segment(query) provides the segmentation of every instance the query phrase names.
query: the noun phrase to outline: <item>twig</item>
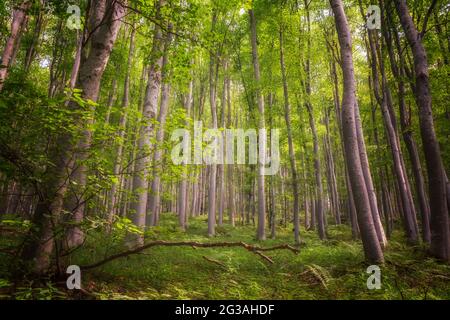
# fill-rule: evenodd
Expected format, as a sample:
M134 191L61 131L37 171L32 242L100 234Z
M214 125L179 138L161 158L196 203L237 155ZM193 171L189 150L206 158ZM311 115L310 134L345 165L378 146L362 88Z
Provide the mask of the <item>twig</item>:
M255 254L259 255L261 257L267 261L272 264L274 264L274 261L272 259L265 255L260 251L255 251Z
M211 258L205 257L207 256L202 256L206 261L216 264L226 269L227 269L227 266L221 262L217 260Z
M159 246L188 246L196 248L203 248L226 247L241 247L261 257L271 263L275 262L261 252L264 252L284 249L289 250L298 255L299 250L291 246L286 244L270 247L265 248L244 243L245 242L227 242L207 243L203 243L190 241L170 242L161 240L157 241L150 242L142 246L126 251L116 254L110 256L102 260L92 264L79 267L83 270L87 270L99 267L109 262L120 258L139 253L149 248Z

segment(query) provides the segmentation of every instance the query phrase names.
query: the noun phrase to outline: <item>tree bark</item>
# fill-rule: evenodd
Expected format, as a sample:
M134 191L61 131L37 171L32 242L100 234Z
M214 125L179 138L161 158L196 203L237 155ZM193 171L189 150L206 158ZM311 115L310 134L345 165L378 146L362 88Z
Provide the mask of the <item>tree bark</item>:
M234 166L228 166L227 170L228 176L227 183L228 181L228 204L229 222L234 228L235 224L236 207L235 196L235 192L233 182L234 184ZM226 80L227 102L227 126L230 130L232 126L232 105L231 86L231 82L230 77L226 74Z
M32 270L39 274L45 273L50 267L52 254L55 248L56 235L54 232L59 223L60 216L63 206L63 200L67 192L70 181L77 181L81 188L86 187L86 170L83 161L90 143L91 133L88 128L89 124L84 123L82 119L76 118L75 123L84 129L80 142L75 141L69 132L61 135L51 152L51 158L55 165L49 165L46 172L45 191L39 200L33 218L33 222L35 226L23 247L22 256L25 260L33 261ZM110 8L108 15L104 19L104 24L99 27L97 36L91 37L92 49L86 60L82 61L79 73L78 85L82 91L82 99L96 101L98 96L100 81L112 50L121 23L120 19L124 16L125 9L119 2L104 0L105 4L98 2L99 6L109 4ZM83 234L79 226L83 218L85 199L79 199L70 194L68 203L74 212L71 220L76 224L66 232L66 245L70 247L83 241ZM77 110L81 107L72 101L69 107L73 110ZM82 163L75 169L75 159ZM55 257L58 258L58 251ZM85 154L80 155L80 151Z
M150 208L151 215L146 215L146 226L155 226L159 224L159 214L161 211L160 195L161 183L161 173L163 169L163 150L162 145L164 141L166 121L170 99L170 93L171 87L168 81L167 67L169 62L169 52L168 52L171 40L171 33L167 34L164 46L164 51L162 67L162 82L161 95L160 108L157 119L158 123L158 129L156 135L156 147L154 152L153 165L153 179L151 183L149 204L148 208ZM172 28L170 25L169 30Z
M334 15L340 45L343 75L344 79L344 91L342 105L342 114L343 134L347 165L348 171L357 211L357 216L366 259L372 263L382 263L384 260L382 249L374 225L368 193L361 163L357 133L355 115L356 103L356 91L352 52L352 41L350 31L344 10L342 0L330 0L330 2Z
M337 225L341 224L340 209L340 203L336 176L335 163L333 154L333 150L330 136L329 113L328 108L325 108L325 124L327 132L324 138L324 142L326 159L328 171L329 190L331 203L331 207L333 215L335 219L335 224Z
M416 192L419 204L422 223L422 238L425 243L430 243L431 239L430 228L430 209L425 187L425 183L416 142L413 136L411 125L411 113L410 108L407 109L405 101L405 85L404 80L406 76L404 69L404 59L401 53L400 42L398 33L392 23L392 18L388 12L387 19L392 29L392 33L385 28L383 30L383 34L388 50L392 73L397 80L398 96L401 130L403 134L403 138L408 152L414 177ZM394 36L396 40L395 42L399 51L399 63L396 62L392 42L392 36ZM384 11L383 3L381 0L382 12Z
M117 213L117 206L119 198L118 190L120 178L120 173L122 166L124 141L128 115L130 88L130 77L135 47L135 36L136 30L134 26L132 26L132 30L130 36L130 43L126 71L122 104L122 109L119 124L119 132L118 136L119 140L119 144L117 150L113 172L113 178L117 180L113 182L111 190L108 217L109 224L114 223L114 217Z
M284 99L284 115L287 129L288 139L289 156L291 169L292 179L291 181L294 200L293 208L294 232L294 238L296 244L300 244L300 237L299 214L299 204L298 175L296 165L294 144L293 142L291 122L291 112L290 108L288 87L286 74L286 70L284 58L283 37L283 27L281 27L279 32L280 50L280 65L282 76Z
M216 194L217 172L217 162L213 160L213 163L209 165L210 171L209 181L208 198L208 236L211 237L215 236L216 216ZM216 65L218 65L218 58L217 53L211 52L210 56L209 75L209 93L212 123L212 129L217 130L218 126L217 111L216 91L217 81L217 76ZM212 17L212 30L214 33L216 27L217 19L217 12L215 10ZM212 138L217 140L217 137Z
M44 23L44 14L41 10L36 17L35 20L35 25L33 33L33 38L31 43L26 52L24 68L25 72L28 73L31 67L33 60L35 59L37 47L39 43L39 41Z
M188 183L187 178L187 166L185 165L183 169L183 176L181 181L179 185L178 200L178 208L177 206L178 212L179 224L182 230L186 230L186 222L188 209L186 205L187 203L187 187ZM189 117L191 112L192 99L193 91L193 82L191 81L189 85L189 90L188 94L184 99L184 107L186 112L186 116ZM188 120L185 124L188 125Z
M249 9L249 13L251 34L251 41L253 64L254 77L256 84L256 95L259 113L258 118L258 124L259 130L265 129L264 102L261 91L260 66L259 61L257 41L257 30L256 21L253 9ZM264 170L266 151L266 137L261 137L260 134L259 145L259 159L257 183L258 195L258 217L257 240L266 240L265 229L265 220L266 210L265 205L264 174Z
M387 245L387 241L381 221L377 203L376 194L372 179L368 158L361 123L358 103L356 101L355 106L355 111L356 129L358 141L360 156L361 164L366 184L366 188L368 193L371 210L372 217L375 229L380 243L383 249Z
M32 3L31 1L23 1L13 9L11 26L10 35L3 50L0 68L0 92L2 91L3 87L8 75L8 71L14 52L14 48L18 45L17 42L19 38L21 28L27 18L27 12L30 8Z
M141 229L144 229L146 222L146 215L147 211L149 166L152 160L150 151L151 147L151 138L153 134L154 128L152 121L156 118L158 101L160 93L161 81L161 71L163 59L162 54L164 47L164 42L162 38L162 31L160 25L155 25L151 55L151 63L148 74L148 79L143 108L143 121L139 131L139 135L137 147L137 154L132 185L132 194L137 196L131 203L130 209L133 211L132 216L132 222ZM143 245L144 240L142 235L134 234L128 234L127 245L131 247ZM165 4L165 0L159 0L156 4L157 14L159 17L160 8Z
M434 128L434 124L432 112L432 100L429 85L429 77L427 55L422 43L420 35L417 30L411 17L405 0L396 0L395 3L397 12L407 40L412 51L414 60L415 78L415 93L417 104L419 108L419 119L422 139L428 175L431 218L430 222L431 236L430 252L434 257L446 261L450 261L450 243L449 220L447 204L445 173L439 146Z
M317 201L316 208L316 221L318 228L318 233L321 240L326 239L325 217L323 205L323 190L320 158L319 149L319 140L315 124L315 121L313 111L313 107L311 103L311 65L310 61L311 49L311 35L309 6L305 0L307 24L307 56L305 70L305 87L306 97L305 106L308 112L311 131L313 136L314 156L314 164Z

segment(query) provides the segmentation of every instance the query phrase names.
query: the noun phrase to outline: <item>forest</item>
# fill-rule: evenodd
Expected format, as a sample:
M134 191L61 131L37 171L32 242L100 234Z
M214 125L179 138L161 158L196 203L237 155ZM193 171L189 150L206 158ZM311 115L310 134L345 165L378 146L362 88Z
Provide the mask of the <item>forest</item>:
M450 2L442 0L0 0L0 300L259 300L343 300L366 299L383 300L450 299L450 80Z

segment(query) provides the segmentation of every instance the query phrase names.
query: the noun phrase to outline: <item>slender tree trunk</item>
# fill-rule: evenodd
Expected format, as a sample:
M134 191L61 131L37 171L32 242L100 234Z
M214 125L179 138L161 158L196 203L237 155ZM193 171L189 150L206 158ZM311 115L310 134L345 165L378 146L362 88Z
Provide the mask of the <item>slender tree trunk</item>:
M183 176L181 181L179 185L178 200L178 212L179 224L182 230L186 230L186 223L188 208L186 207L187 199L187 187L188 183L187 178L187 166L185 165L183 169ZM191 112L192 99L193 91L193 82L191 81L189 85L189 91L188 95L184 99L184 107L186 111L186 116L189 117ZM188 122L185 123L188 125Z
M325 216L323 206L323 190L321 170L321 165L319 151L319 140L315 124L313 109L310 99L311 97L311 69L310 65L311 43L310 32L311 34L310 21L309 6L305 0L306 11L308 39L307 42L307 57L305 69L306 77L305 83L306 99L305 106L308 112L310 127L313 135L314 155L314 163L317 200L316 213L316 220L318 227L318 231L320 239L326 239Z
M78 31L77 34L77 46L75 55L75 59L73 64L70 78L69 83L69 87L72 91L74 89L77 82L80 68L82 51L83 49L84 34L78 34Z
M432 112L432 100L429 85L429 77L427 55L425 50L422 44L421 37L417 30L411 17L405 0L396 0L395 2L398 15L406 37L413 54L416 81L415 85L416 89L415 95L419 109L419 119L422 139L428 175L431 218L430 222L431 236L431 240L430 251L432 255L439 259L450 261L450 246L449 215L448 215L445 174L439 144L436 137Z
M385 28L383 30L383 34L388 50L392 73L397 80L398 94L398 98L400 113L400 118L401 130L403 134L403 138L408 152L414 177L416 193L418 199L422 223L422 238L425 243L430 243L431 239L430 228L430 208L425 189L425 184L419 156L416 144L411 127L411 111L406 109L405 96L405 87L404 80L406 76L404 70L404 62L403 55L399 53L399 64L396 63L392 42L392 33ZM399 43L397 30L393 30L394 36L397 38L396 43ZM393 29L390 14L387 14L388 21ZM383 1L379 3L383 5ZM384 12L384 7L381 8Z
M209 165L210 171L209 181L208 198L208 236L211 237L215 236L216 216L216 194L217 172L217 162L213 160L213 163ZM216 53L210 53L209 79L209 83L210 103L212 122L212 129L217 130L218 128L216 92L217 83L216 64L218 64L218 58ZM217 12L214 10L212 18L212 30L214 33L217 20ZM213 139L217 139L219 137L213 137Z
M355 108L356 110L356 91L352 52L352 41L350 31L344 9L342 0L329 0L334 14L341 51L342 68L344 80L344 90L342 106L342 114L343 134L347 165L348 171L357 211L357 216L365 254L367 260L372 263L380 263L384 261L383 253L374 224L371 209L364 173L361 163L356 125Z
M333 154L333 150L330 136L329 115L329 110L326 110L325 123L327 131L326 139L325 137L327 148L326 146L328 157L328 163L330 175L330 188L332 203L333 214L335 218L335 222L337 225L341 224L340 209L340 201L337 182L335 162Z
M223 225L223 220L225 201L225 168L224 164L225 162L223 156L223 161L219 164L218 185L219 204L218 213L218 225L221 226ZM224 129L225 125L226 95L227 77L224 75L223 83L223 87L221 99L221 128ZM228 65L225 61L224 68L224 74L228 72ZM223 131L221 132L223 144L225 140L225 132Z
M151 139L154 129L152 122L156 117L158 100L160 94L161 80L161 71L163 59L162 54L164 47L164 42L162 38L162 31L160 26L155 25L151 55L152 63L149 69L147 86L144 100L143 113L143 121L139 131L139 136L137 146L137 153L135 165L135 170L132 185L132 194L137 196L133 200L130 207L133 211L132 222L142 230L146 224L146 215L147 211L149 166L152 160L150 152L151 144ZM144 241L143 236L130 234L127 240L129 247L142 245ZM158 15L161 7L165 4L165 0L160 0L156 3Z
M10 59L9 64L10 67L14 65L16 62L18 53L19 53L21 45L21 40L26 31L28 27L29 20L30 20L28 15L27 15L24 20L22 24L16 39L12 55Z
M299 207L299 201L298 178L295 156L295 151L293 141L291 123L291 112L290 108L288 87L286 75L286 69L284 59L283 36L283 27L281 27L279 32L280 50L280 64L282 76L283 85L284 101L284 113L288 136L288 143L290 164L291 168L292 180L292 188L294 200L293 208L294 230L294 238L296 244L300 244Z
M151 192L149 206L151 214L146 216L146 226L155 226L159 224L160 200L160 190L161 188L160 183L161 179L160 176L163 169L163 152L162 143L164 142L165 132L165 128L168 111L170 96L170 84L168 81L167 68L169 61L169 47L172 40L170 32L166 37L164 48L164 53L162 67L162 83L160 107L157 122L158 120L158 129L156 135L156 148L154 152L153 167L153 179L151 183ZM169 26L169 30L171 30L172 26ZM183 219L184 221L184 214Z
M265 215L266 207L265 209L264 170L266 151L266 138L265 134L259 136L259 159L257 183L258 195L258 217L257 240L266 240L265 229ZM253 10L251 8L249 11L251 35L251 40L253 63L254 78L256 83L256 96L258 104L259 115L258 116L258 125L260 132L265 128L264 106L264 102L261 91L260 70L257 41L257 30L256 21Z
M117 80L115 77L112 81L107 103L106 105L107 109L106 117L105 118L105 122L108 124L110 124L110 120L111 116L112 108L116 99L117 89Z
M418 234L415 207L410 190L409 181L406 174L402 152L399 143L398 134L396 128L396 122L392 109L389 89L387 85L386 77L384 71L384 63L379 51L377 40L373 38L376 36L369 31L369 39L372 61L373 86L375 90L375 95L382 111L387 136L393 158L395 174L398 186L403 209L405 229L408 241L413 244L418 241ZM377 64L377 60L382 74L382 85L383 93L380 89Z
M340 99L339 90L338 79L336 67L336 57L330 52L334 50L329 44L327 47L329 54L332 59L330 67L331 76L333 81L333 95L335 110L336 118L338 126L338 130L343 154L344 158L344 174L347 193L347 204L348 216L352 230L352 238L357 239L359 235L359 229L357 221L355 203L352 190L348 172L347 163L345 159L345 152L343 126L341 103Z
M368 193L371 210L372 217L375 229L380 243L382 248L387 247L387 239L385 235L380 216L376 197L376 193L372 179L364 138L361 123L358 103L356 101L355 107L355 111L356 129L358 141L361 163L362 169L364 174L364 178L366 183L366 189Z
M4 83L6 80L8 75L8 71L12 57L13 57L14 49L18 44L17 43L22 26L27 18L27 12L30 8L32 3L31 1L23 1L13 8L12 21L11 26L10 35L7 41L1 57L0 74L0 92L2 91Z
M27 50L25 58L25 62L24 69L26 73L28 73L32 64L33 60L35 59L37 47L38 46L40 37L44 22L44 14L41 10L36 17L35 25L33 33L33 38L31 43Z
M122 167L123 153L124 141L126 129L128 113L129 104L130 86L130 77L134 53L135 45L135 37L136 29L132 25L132 30L130 36L130 42L128 59L127 63L125 80L124 85L124 91L123 95L121 116L119 122L119 144L117 150L113 172L113 177L118 182L113 182L111 190L108 216L108 220L111 225L114 221L114 217L116 214L117 205L119 197L118 189L120 178L119 180L120 172Z
M229 218L229 222L233 227L235 226L236 204L235 200L234 179L234 166L232 165L227 167L228 179L228 204ZM232 103L231 88L231 84L230 77L226 74L226 80L227 102L227 126L230 130L232 126Z

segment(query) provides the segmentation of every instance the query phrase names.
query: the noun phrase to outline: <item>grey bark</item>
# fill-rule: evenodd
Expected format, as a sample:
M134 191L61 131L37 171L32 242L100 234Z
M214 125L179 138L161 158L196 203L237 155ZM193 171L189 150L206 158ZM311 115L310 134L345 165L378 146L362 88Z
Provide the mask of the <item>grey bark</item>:
M158 98L160 94L161 80L162 54L164 47L164 43L160 26L155 25L151 55L151 62L148 74L148 80L144 99L143 114L143 123L139 129L139 134L137 148L137 155L135 165L135 170L132 183L133 193L137 197L129 204L132 211L132 222L141 229L145 228L146 220L146 214L148 194L147 189L148 187L149 167L152 158L150 153L151 143L150 141L153 134L154 127L151 120L156 119ZM132 247L142 245L144 240L142 235L130 234L127 240L128 245ZM160 7L165 4L165 0L159 0L156 5L158 13Z
M429 85L429 76L427 54L423 46L421 37L415 26L410 14L405 0L396 0L395 3L397 12L408 43L412 51L414 60L415 80L415 95L419 111L419 120L428 176L431 217L430 221L431 237L430 251L432 255L439 259L450 261L450 242L449 219L447 204L445 173L439 145L434 128L432 108L432 100Z
M256 95L259 113L258 118L258 126L260 130L265 128L264 107L264 102L261 91L260 76L260 69L258 52L257 41L257 27L254 12L251 8L249 12L251 35L251 41L253 65L254 77L256 84ZM267 141L259 141L259 160L257 181L258 197L258 217L257 240L266 240L265 229L265 221L266 211L265 204L264 175L263 173L266 153L265 146ZM266 140L264 136L262 140Z
M376 263L380 263L384 261L382 249L375 228L371 211L370 203L363 170L361 164L356 126L355 112L356 102L356 91L352 52L352 41L350 31L344 9L342 0L330 0L330 2L334 15L340 46L344 84L344 91L342 105L342 116L343 134L347 165L351 185L357 211L357 217L366 258L369 262Z
M118 136L119 140L119 144L117 150L113 172L113 176L118 181L113 183L110 194L110 199L108 217L108 221L111 225L114 221L114 217L117 213L117 205L119 198L118 188L120 179L120 173L122 166L124 142L126 129L130 97L130 77L135 47L135 36L136 30L133 25L130 37L130 43L126 71L122 104L122 108L119 123L119 132Z
M187 186L188 186L186 166L185 166L182 179L179 185L178 200L178 207L177 205L178 212L179 224L182 230L186 230L186 222L188 209L186 204L187 202ZM186 111L186 116L189 117L191 112L192 101L193 89L193 82L191 81L189 85L189 91L187 95L184 99L184 107ZM188 122L185 123L188 125Z
M0 92L2 91L3 87L8 75L8 70L13 56L14 50L17 44L22 26L27 18L27 12L31 6L31 1L23 1L13 8L12 19L10 34L8 38L4 49L2 55L1 59L0 72Z
M217 172L217 165L215 162L209 165L210 171L209 181L208 196L208 236L211 237L215 236L216 216L216 194ZM209 77L209 94L212 122L212 129L216 129L218 128L216 92L217 74L216 68L217 60L217 54L211 52L210 56ZM217 12L214 10L212 18L212 31L215 32L215 27L217 20Z
M104 71L108 62L121 25L121 20L124 16L125 12L125 7L121 4L111 0L107 0L104 4L100 1L96 4L101 8L106 7L105 16L102 17L103 24L99 26L96 33L91 39L91 48L86 60L82 61L80 65L79 74L77 85L82 89L82 97L86 100L97 101L100 88L100 82ZM73 161L73 172L71 184L75 184L76 190L71 187L65 205L66 210L72 213L72 221L76 225L67 230L66 239L66 246L69 248L79 245L84 241L84 233L78 225L82 223L87 200L84 194L87 186L87 167L85 163L92 140L92 132L90 127L93 123L93 117L89 117L85 124L81 139L77 143ZM94 113L94 107L91 108L90 112ZM80 106L72 106L77 108Z
M58 138L58 142L52 150L51 155L54 165L47 168L45 185L46 185L45 193L41 194L33 218L33 222L36 227L30 233L22 251L22 256L25 260L32 261L32 270L40 274L45 273L50 267L52 254L55 248L55 228L58 224L63 206L63 200L66 194L70 180L79 181L81 186L85 186L86 174L82 164L74 173L74 159L83 160L83 156L76 155L76 150L80 149L86 151L90 142L90 131L85 129L84 134L78 144L69 133L64 133ZM117 2L104 0L103 5L111 5L109 13L105 18L105 23L99 28L97 36L91 38L92 49L87 59L82 62L79 73L78 85L82 90L82 98L97 101L100 82L114 44L125 10L123 6ZM66 240L68 247L83 241L83 234L78 225L82 220L83 216L84 202L77 201L72 218L76 225L67 231ZM76 123L84 128L86 124L82 123L82 119L75 119ZM77 104L71 103L69 108L76 109L80 108ZM58 258L58 251L56 257Z
M300 237L299 214L299 195L298 184L299 186L298 175L296 165L294 144L293 141L291 121L291 109L289 101L289 94L286 74L286 70L284 58L283 37L283 27L281 27L279 32L280 50L280 65L282 76L284 99L284 114L288 137L289 158L290 162L292 178L292 188L294 200L293 207L294 233L295 244L300 244Z
M155 226L159 224L159 214L161 210L160 201L160 176L163 169L162 158L163 160L163 152L162 143L164 142L166 121L167 117L170 98L170 91L171 87L168 78L167 69L169 61L169 47L172 40L170 32L166 37L164 48L164 52L162 66L162 83L160 108L157 120L158 122L158 129L156 135L156 150L154 151L153 166L153 179L151 183L150 206L149 206L151 214L146 216L147 226ZM172 29L171 24L168 30Z

